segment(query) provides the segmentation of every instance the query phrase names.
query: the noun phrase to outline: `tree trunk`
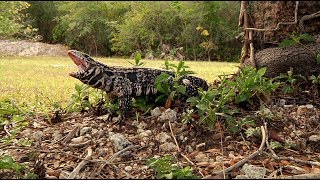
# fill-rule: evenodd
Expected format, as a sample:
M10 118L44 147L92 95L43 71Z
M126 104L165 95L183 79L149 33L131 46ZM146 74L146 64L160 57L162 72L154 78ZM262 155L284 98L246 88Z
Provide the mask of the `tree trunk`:
M248 3L250 7L249 14L250 19L249 24L250 28L253 28L253 44L255 52L254 60L257 68L268 67L266 76L273 77L278 75L281 73L287 73L292 66L294 73L300 73L306 76L316 73L320 73L320 67L316 62L315 54L320 53L320 44L319 40L320 26L320 1L256 1ZM311 50L311 52L299 44L283 48L278 48L278 45L285 39L294 34L298 35L303 33L307 33L316 37L316 42L309 44L305 43ZM244 64L249 64L249 58L246 58Z

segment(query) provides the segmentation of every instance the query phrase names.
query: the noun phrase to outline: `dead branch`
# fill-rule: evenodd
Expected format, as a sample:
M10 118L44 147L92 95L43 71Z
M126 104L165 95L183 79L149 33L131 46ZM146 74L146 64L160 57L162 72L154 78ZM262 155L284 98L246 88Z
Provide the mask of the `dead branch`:
M122 154L127 151L132 149L140 147L139 145L133 145L129 146L121 150L116 153L115 153L111 156L110 156L108 160L102 162L104 162L104 164L94 173L99 174L100 174L101 170L107 165L110 165L111 163L114 159Z
M64 144L65 144L71 140L71 138L73 138L76 133L80 130L80 126L76 126L75 128L71 130L62 142Z
M248 12L248 8L249 2L247 1L242 1L241 4L242 4L243 12L243 24L245 31L244 32L244 44L242 49L240 62L241 66L243 64L245 59L246 59L248 52L248 43L249 35L247 30L246 32L246 30L249 26Z
M249 35L250 49L250 62L252 67L256 68L256 65L254 57L254 48L253 43L252 30L249 31Z
M300 163L311 165L318 166L320 166L320 162L309 161L299 160L301 159L296 159L293 157L279 157L277 158L272 156L272 158L276 159L277 160L287 160L294 161Z
M266 131L266 144L268 149L272 154L274 157L278 158L278 156L276 154L271 148L269 144L268 137L267 122L264 123L264 124Z
M320 173L307 173L309 174L304 174L289 176L279 176L276 178L281 179L320 179Z
M293 22L279 22L276 27L275 29L267 29L251 28L243 28L246 30L263 31L275 31L280 29L280 25L290 25L297 24L298 20L297 19L298 9L299 1L296 1L295 12L295 21Z
M84 160L81 161L75 169L71 172L67 178L68 179L75 179L75 178L78 174L80 172L81 168L87 164L89 159L90 159L92 155L92 150L90 146L88 149L88 153Z
M243 24L244 14L244 7L245 1L241 1L240 12L239 17L239 21L238 25L240 28Z
M176 144L178 152L182 152L181 151L179 147L178 143L173 133L173 132L170 120L169 121L169 126L171 133L172 136Z
M133 145L129 146L119 151L111 156L106 162L107 163L111 163L115 158L119 156L125 152L130 150L133 149L140 147L139 145Z
M5 131L8 135L9 137L13 136L11 134L7 129L6 125L4 125L4 129Z
M214 175L222 174L226 173L234 169L239 167L251 159L252 159L261 153L263 150L266 139L266 135L265 131L266 132L263 126L261 126L262 136L262 141L260 146L259 149L249 156L245 158L233 165L224 170L222 170L217 172L213 172L210 174L216 174ZM210 179L213 177L210 175L203 178L204 179Z
M88 140L88 141L81 143L75 144L77 143L71 143L67 146L72 147L81 147L86 145L90 143L91 141L92 143L92 140Z
M305 32L304 23L304 21L312 19L318 17L320 17L320 11L317 12L309 15L305 15L302 17L301 18L299 21L299 27L301 31L301 32Z

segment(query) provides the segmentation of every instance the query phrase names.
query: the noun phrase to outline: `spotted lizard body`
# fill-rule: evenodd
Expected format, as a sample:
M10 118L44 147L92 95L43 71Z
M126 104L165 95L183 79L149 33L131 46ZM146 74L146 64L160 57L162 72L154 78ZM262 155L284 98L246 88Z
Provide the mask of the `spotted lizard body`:
M97 88L103 90L107 93L111 93L119 98L119 109L121 113L119 117L120 121L128 115L131 98L141 96L155 95L160 92L158 92L155 86L155 80L157 76L164 72L172 76L174 76L173 72L165 70L140 67L133 67L131 68L108 66L97 61L96 61L91 57L89 55L79 51L73 50L69 50L68 53L69 56L78 67L78 71L76 72L69 73L69 75L94 88ZM186 91L187 95L192 96L196 96L198 93L198 88L200 87L207 91L208 86L205 80L194 76L183 76L179 78L178 83L186 86Z

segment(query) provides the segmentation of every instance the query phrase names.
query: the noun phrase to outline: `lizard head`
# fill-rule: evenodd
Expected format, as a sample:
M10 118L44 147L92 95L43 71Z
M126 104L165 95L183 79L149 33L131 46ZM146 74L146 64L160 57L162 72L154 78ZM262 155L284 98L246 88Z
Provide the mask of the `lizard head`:
M100 71L102 67L101 67L100 63L97 62L91 57L87 54L79 51L73 50L69 50L68 53L68 55L78 67L78 71L69 73L69 75L80 80L81 81L86 84L88 84L90 79L94 76Z

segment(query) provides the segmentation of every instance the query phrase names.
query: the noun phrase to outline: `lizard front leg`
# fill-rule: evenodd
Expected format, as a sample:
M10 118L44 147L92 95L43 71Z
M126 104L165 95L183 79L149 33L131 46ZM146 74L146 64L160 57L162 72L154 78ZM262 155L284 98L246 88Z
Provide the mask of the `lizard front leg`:
M119 109L120 115L119 113L118 120L114 123L119 123L125 119L125 117L127 117L129 112L129 108L131 100L132 89L130 80L120 76L116 78L115 77L115 81L114 90L117 95L119 99Z

